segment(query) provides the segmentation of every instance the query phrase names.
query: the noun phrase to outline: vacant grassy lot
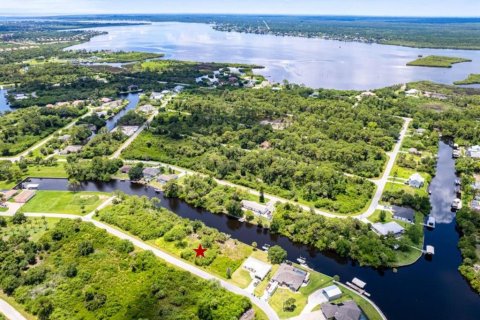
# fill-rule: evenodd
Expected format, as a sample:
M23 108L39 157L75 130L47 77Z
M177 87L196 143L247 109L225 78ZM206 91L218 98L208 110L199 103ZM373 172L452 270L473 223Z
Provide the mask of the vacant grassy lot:
M61 213L81 215L88 213L92 211L108 198L108 194L95 192L79 192L57 191L38 191L34 197L25 205L22 207L22 211L27 212L52 213Z
M453 64L461 63L466 62L471 62L471 60L462 58L455 57L439 56L432 55L432 56L423 57L407 63L407 66L413 66L432 67L451 68Z

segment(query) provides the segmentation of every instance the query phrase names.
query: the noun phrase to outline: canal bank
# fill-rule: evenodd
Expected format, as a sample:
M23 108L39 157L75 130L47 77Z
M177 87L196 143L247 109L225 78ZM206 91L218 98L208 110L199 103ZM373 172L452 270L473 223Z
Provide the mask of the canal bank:
M212 214L205 210L195 208L177 199L167 199L152 188L148 188L125 181L113 181L108 183L90 182L82 185L82 190L110 192L117 190L134 195L160 198L162 206L185 218L201 220L207 225L220 230L245 243L257 242L260 246L266 243L280 245L288 251L288 259L294 261L300 256L305 256L310 267L322 273L330 275L339 275L342 282L350 281L356 276L367 283L366 290L371 294L371 298L382 310L389 319L462 319L469 320L478 319L480 308L480 296L474 293L457 270L461 262L461 257L457 245L459 236L455 228L454 214L450 210L450 203L455 198L454 189L455 174L454 169L454 162L451 156L451 149L447 144L440 142L437 174L431 184L432 215L437 219L438 223L434 231L425 230L425 243L436 247L436 254L430 261L422 257L416 264L398 269L396 273L391 270L379 270L359 266L354 262L331 253L323 253L313 248L292 242L286 237L271 234L267 231L225 216ZM42 190L68 190L68 183L67 179L32 179L32 183L39 183Z

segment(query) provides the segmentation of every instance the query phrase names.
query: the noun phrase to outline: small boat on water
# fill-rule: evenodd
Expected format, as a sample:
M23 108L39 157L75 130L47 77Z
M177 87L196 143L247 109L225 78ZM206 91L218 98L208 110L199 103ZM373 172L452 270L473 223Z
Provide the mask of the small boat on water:
M301 264L302 265L306 264L306 259L303 257L299 257L298 259L297 257L297 262Z
M157 188L154 189L156 193L161 193L162 190Z
M451 205L451 209L453 210L457 210L461 209L462 205L462 204L461 200L457 198L457 199L454 200Z
M268 251L270 247L270 245L268 244L264 244L262 247L263 250Z

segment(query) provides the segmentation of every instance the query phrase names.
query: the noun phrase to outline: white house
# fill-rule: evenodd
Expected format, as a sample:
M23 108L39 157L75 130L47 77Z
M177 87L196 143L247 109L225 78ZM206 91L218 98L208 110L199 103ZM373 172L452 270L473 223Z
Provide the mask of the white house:
M159 100L163 99L164 95L164 94L157 92L152 92L151 97L150 95L150 99L155 100Z
M382 236L386 236L392 233L395 237L399 237L404 233L405 229L395 222L389 222L384 224L380 223L375 223L372 225L372 229L378 234Z
M243 263L243 268L253 274L255 278L262 280L265 279L265 278L270 271L272 267L270 264L266 263L254 258L250 257Z
M420 174L416 173L412 175L411 175L408 181L407 182L409 186L416 188L420 188L424 186L425 180Z
M341 297L342 296L342 292L338 286L334 285L327 287L322 289L322 292L328 300L328 301L332 301L337 299Z
M275 208L273 201L271 201L265 205L252 201L246 200L242 200L241 203L243 209L252 211L253 213L261 215L270 216L273 212Z
M472 158L480 158L480 146L478 145L477 145L470 147L467 151L467 155Z

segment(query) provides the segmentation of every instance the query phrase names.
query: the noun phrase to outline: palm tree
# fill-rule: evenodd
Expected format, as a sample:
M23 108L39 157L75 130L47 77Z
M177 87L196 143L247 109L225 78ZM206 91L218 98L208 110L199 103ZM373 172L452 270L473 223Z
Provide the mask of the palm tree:
M79 189L81 184L80 183L78 180L74 178L70 178L68 181L69 189L70 189L75 192Z

